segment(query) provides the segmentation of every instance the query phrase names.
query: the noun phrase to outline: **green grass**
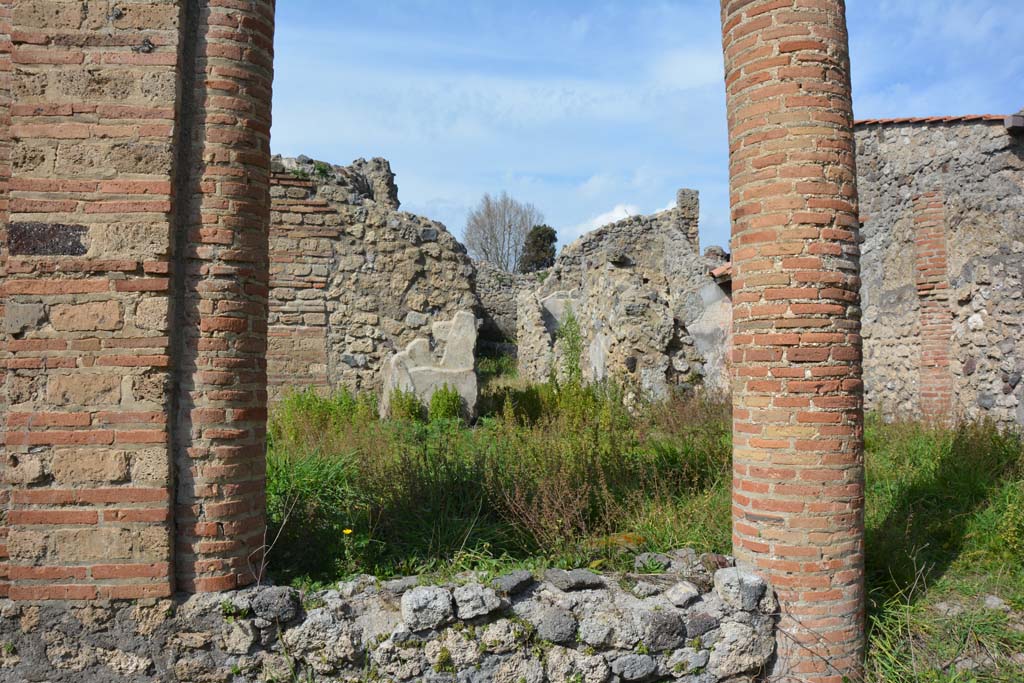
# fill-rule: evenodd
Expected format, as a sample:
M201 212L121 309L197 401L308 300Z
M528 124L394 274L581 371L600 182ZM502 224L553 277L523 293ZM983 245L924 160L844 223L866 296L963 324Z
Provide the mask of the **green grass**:
M275 579L303 586L320 586L359 572L387 576L432 573L444 578L469 569L492 575L513 568L594 566L609 570L630 567L634 553L689 546L701 551L730 552L730 415L728 407L680 399L628 413L622 406L622 393L612 385L581 386L577 381L528 386L512 377L506 360L485 379L482 418L471 428L452 415L454 405L433 410L435 417L377 421L375 402L343 393L327 399L308 392L287 397L273 413L268 461L268 505L275 544L268 559ZM1020 437L983 423L942 430L915 424L887 425L870 418L866 426L869 667L872 681L891 683L1003 683L1024 680L1024 664L1010 659L1024 650L1024 451ZM999 596L1011 611L985 607L988 595ZM958 670L967 658L982 664L975 672Z
M1019 435L1003 433L990 424L969 424L952 431L911 424L885 425L873 420L867 427L867 577L869 592L870 669L875 680L897 683L1011 682L1024 680L1024 661L1011 662L1011 655L1024 652L1024 451ZM985 607L984 598L992 594L1009 603L1015 616ZM957 670L966 658L985 663L978 671Z

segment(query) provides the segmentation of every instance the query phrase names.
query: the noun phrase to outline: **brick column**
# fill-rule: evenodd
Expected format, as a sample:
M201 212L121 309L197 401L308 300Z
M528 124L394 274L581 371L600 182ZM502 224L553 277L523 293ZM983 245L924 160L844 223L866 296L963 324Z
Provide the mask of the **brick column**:
M764 573L777 589L782 611L775 676L777 680L828 683L861 680L864 641L862 388L855 158L844 1L840 0L722 0L722 12L730 136L734 277L734 551L739 559Z
M919 300L919 317L921 329L921 354L919 374L920 410L926 420L949 422L953 416L953 377L950 364L953 331L947 258L946 218L943 196L940 192L928 192L915 197L913 202L915 241L915 282Z
M6 275L7 255L7 229L9 218L10 140L9 136L11 93L11 0L0 0L0 284ZM8 336L6 332L4 298L0 294L0 473L7 459L5 434L8 411L7 398L7 355L6 351ZM6 477L0 477L0 598L9 596L8 535L7 519L10 502L10 487Z
M269 193L270 165L269 137L273 56L274 0L189 0L185 12L183 61L184 99L179 141L177 188L180 197L178 239L175 245L177 351L181 359L175 379L177 428L172 437L178 477L176 495L177 544L176 572L179 590L214 592L250 583L259 566L265 526L264 515Z

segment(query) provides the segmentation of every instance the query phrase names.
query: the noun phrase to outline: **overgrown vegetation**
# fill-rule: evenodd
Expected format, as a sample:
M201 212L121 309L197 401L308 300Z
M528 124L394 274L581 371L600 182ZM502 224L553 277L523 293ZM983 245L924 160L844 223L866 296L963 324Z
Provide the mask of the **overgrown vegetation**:
M361 571L386 576L433 572L445 575L468 569L494 573L515 567L588 566L609 569L631 567L634 553L684 547L730 552L730 424L728 407L682 398L628 413L614 384L584 386L573 377L530 387L507 376L510 364L497 360L484 391L484 415L473 428L453 417L451 398L437 399L426 418L418 406L389 421L377 421L375 401L342 392L326 399L307 392L287 397L274 412L268 461L269 513L279 538L269 557L276 579L316 586ZM867 552L870 648L868 665L874 681L902 683L980 683L1024 680L1024 491L1024 451L1020 437L981 423L948 430L912 424L888 425L871 418L867 425Z

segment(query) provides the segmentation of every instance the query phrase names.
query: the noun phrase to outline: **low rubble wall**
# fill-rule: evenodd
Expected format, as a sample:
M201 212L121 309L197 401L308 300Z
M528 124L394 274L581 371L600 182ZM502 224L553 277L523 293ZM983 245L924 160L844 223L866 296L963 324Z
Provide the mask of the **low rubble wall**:
M683 550L664 555L645 554L637 558L638 574L599 575L586 570L548 570L540 580L528 572L515 572L487 582L467 573L448 585L425 585L418 577L381 582L371 576L340 584L336 589L303 594L286 587L263 587L177 599L105 603L0 603L0 681L143 683L153 681L204 683L356 681L417 681L483 683L601 683L671 681L698 683L753 680L773 655L776 602L771 590L758 576L730 566L729 558Z

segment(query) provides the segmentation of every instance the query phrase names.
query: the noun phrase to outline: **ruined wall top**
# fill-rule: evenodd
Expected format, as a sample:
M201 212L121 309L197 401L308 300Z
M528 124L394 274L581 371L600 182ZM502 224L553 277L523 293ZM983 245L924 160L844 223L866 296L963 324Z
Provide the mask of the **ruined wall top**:
M272 171L276 173L291 173L295 178L312 180L320 187L319 194L324 198L338 203L358 205L368 200L376 203L385 208L397 211L400 207L395 176L388 160L378 157L367 160L360 157L346 167L316 160L304 155L292 158L275 155L272 159Z

